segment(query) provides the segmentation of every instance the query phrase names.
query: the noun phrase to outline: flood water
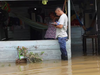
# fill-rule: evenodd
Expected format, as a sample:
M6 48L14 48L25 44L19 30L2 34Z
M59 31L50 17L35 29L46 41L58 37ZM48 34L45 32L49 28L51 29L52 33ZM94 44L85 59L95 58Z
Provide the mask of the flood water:
M100 75L100 56L80 56L82 57L77 57L71 58L73 59L68 61L54 60L44 61L40 63L27 64L23 64L7 63L0 63L0 75Z

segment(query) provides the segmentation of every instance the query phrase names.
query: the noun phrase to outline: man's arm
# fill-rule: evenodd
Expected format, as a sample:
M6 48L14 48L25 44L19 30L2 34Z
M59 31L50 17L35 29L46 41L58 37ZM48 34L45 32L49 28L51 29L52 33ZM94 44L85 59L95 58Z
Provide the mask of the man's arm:
M54 22L55 24L52 26L56 26L54 27L62 29L63 27L63 25L62 24L58 25L56 24L58 23Z
M54 22L55 27L61 29L63 28L64 22L64 16L61 16L59 19L59 23Z
M62 29L63 27L63 25L55 25L56 28Z

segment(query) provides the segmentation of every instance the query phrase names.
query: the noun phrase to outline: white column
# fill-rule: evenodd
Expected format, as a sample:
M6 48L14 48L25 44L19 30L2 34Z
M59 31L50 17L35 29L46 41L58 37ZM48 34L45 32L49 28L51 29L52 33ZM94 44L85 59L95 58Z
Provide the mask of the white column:
M69 29L68 27L69 31L68 30L69 34L69 39L70 43L69 41L70 46L69 44L70 48L69 46L70 50L70 54L71 52L71 2L70 1L72 0L68 0L68 15L69 23L69 27L68 25ZM68 68L69 66L68 71L69 71L68 75L72 75L72 71L71 62L71 58L68 62Z
M69 26L68 30L69 28L69 40L71 40L71 4L70 0L68 0L68 14L69 24L68 28Z
M69 23L68 21L69 24L68 25L69 29L68 27L69 37L69 48L70 52L69 50L70 54L71 57L71 2L70 1L72 0L68 0L68 15ZM71 58L70 57L70 59L71 59Z

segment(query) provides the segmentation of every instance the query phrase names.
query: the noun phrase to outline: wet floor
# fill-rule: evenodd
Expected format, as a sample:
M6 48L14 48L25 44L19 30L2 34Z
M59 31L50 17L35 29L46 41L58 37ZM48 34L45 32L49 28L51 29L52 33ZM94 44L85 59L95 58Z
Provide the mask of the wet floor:
M72 60L67 61L53 60L45 61L40 63L28 64L20 64L20 65L13 63L0 63L0 75L100 75L100 56L83 56L79 57L72 58Z

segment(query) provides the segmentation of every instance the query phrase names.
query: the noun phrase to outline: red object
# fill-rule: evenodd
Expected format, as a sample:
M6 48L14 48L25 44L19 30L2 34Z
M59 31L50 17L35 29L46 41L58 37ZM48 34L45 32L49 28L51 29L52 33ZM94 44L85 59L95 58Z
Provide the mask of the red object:
M80 24L76 18L75 21L74 19L71 23L71 26L79 26Z
M9 5L8 3L7 6L3 8L9 12L12 10L10 9ZM8 7L8 11L7 9Z

